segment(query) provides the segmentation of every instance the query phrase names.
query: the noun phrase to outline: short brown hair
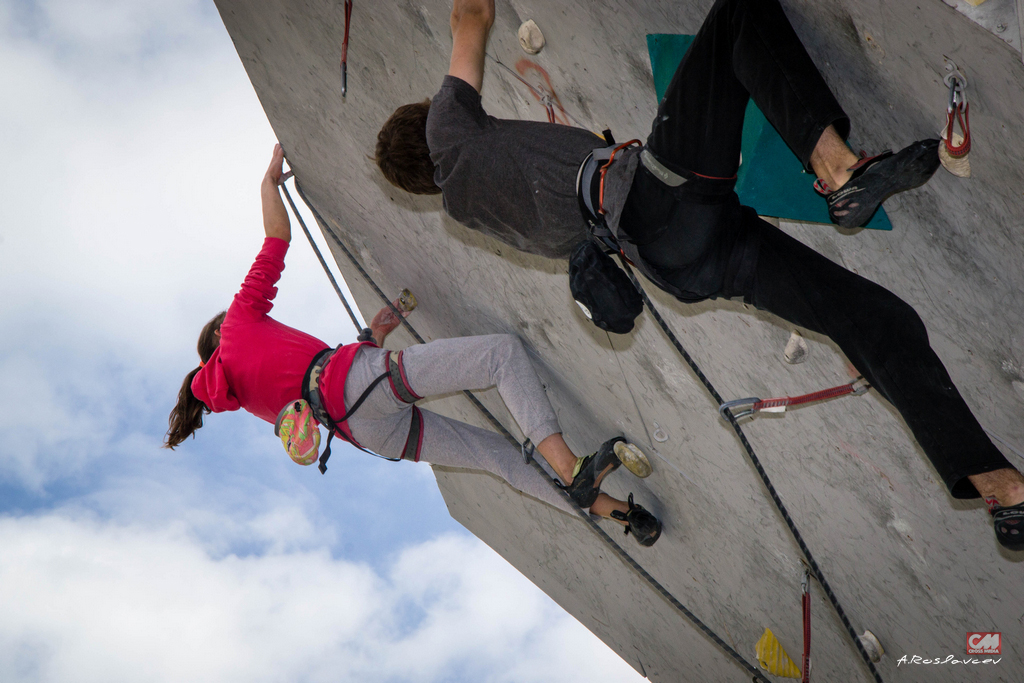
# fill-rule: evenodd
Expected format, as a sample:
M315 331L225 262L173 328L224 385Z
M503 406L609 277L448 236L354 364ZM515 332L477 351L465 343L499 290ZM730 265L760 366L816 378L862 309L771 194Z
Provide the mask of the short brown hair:
M428 195L441 193L441 189L434 182L434 165L430 158L426 137L426 122L430 104L429 99L422 102L399 106L379 131L375 152L375 161L385 177L390 183L411 193Z

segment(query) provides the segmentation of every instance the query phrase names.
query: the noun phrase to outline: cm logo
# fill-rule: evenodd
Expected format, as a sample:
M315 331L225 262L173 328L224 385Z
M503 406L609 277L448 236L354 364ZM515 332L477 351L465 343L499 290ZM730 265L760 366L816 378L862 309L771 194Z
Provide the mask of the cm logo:
M967 632L967 654L1001 654L1001 632Z

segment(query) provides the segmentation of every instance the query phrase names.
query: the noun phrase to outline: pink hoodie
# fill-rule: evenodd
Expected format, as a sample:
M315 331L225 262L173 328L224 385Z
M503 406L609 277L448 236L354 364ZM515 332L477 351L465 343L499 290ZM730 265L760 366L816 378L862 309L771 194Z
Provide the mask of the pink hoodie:
M329 347L323 341L272 319L268 315L277 292L275 285L283 270L288 243L281 239L268 237L227 312L221 328L221 341L208 362L194 378L191 385L193 394L215 413L242 408L272 424L286 403L301 398L301 384L309 364L318 352ZM347 366L339 378L343 386Z

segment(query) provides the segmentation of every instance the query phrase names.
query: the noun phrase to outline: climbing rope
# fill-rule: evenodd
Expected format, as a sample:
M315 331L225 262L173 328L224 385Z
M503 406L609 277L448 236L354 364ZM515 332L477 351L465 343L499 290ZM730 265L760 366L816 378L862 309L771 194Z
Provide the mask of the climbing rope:
M739 424L736 417L729 408L720 411L734 429L748 457L761 479L768 493L804 556L813 574L828 598L873 677L876 683L883 683L881 677L863 646L838 600L795 524ZM624 258L620 256L622 265L630 279L641 295L648 309L666 336L715 401L720 407L724 403L717 391L682 345L660 314Z
M355 328L360 331L363 329L327 264L307 227L301 217L288 191L285 182L288 178L294 175L292 170L282 174L278 184L283 190L289 204L294 214L298 219L301 227L312 247L319 261L326 273L334 289L339 297Z
M514 70L489 53L485 55L528 88L546 110L549 123L556 123L555 108L563 115L574 125L580 128L587 129L589 128L581 123L573 116L556 100L552 97L551 93L544 92L535 87L523 78Z
M802 678L801 683L809 683L810 656L811 638L811 609L810 582L809 571L805 569L804 576L802 580L802 599L803 641L802 668Z
M513 446L522 452L526 461L548 481L550 485L562 494L579 516L622 562L632 569L658 593L667 602L680 613L697 629L711 640L738 664L744 668L759 683L770 683L758 669L753 666L682 603L638 563L593 520L589 514L575 505L565 490L543 468L532 456L532 445L528 450L528 443L520 443L470 391L462 392L484 416L496 431L500 434ZM384 293L305 195L296 179L296 191L313 214L322 230L339 248L386 305L394 311L403 325L416 341L422 344L424 340ZM330 272L301 216L296 209L286 186L282 181L281 186L294 213L336 290L348 310L349 306ZM360 327L353 317L356 328Z

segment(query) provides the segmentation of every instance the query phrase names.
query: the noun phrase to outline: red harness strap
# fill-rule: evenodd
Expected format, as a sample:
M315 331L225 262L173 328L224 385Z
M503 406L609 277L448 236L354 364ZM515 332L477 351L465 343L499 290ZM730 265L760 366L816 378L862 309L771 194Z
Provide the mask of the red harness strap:
M618 152L631 146L641 144L640 139L634 139L619 145L613 151L607 162L600 167L600 184L599 189L598 212L601 215L605 215L605 210L603 207L605 184L605 180L607 171L613 163Z

